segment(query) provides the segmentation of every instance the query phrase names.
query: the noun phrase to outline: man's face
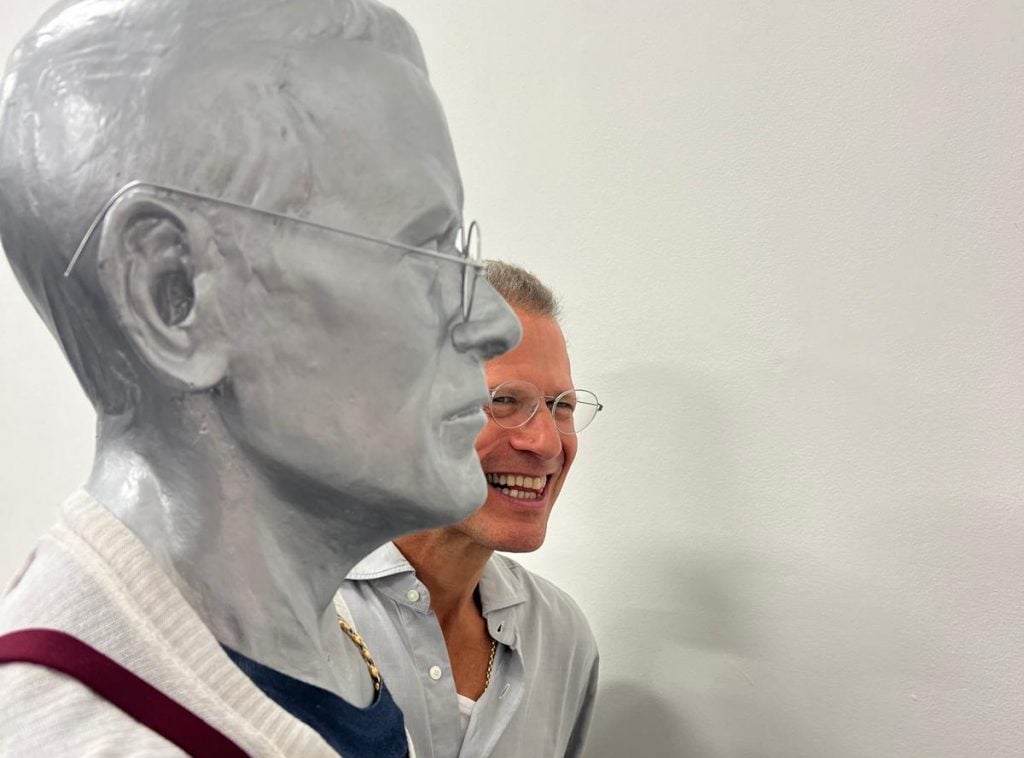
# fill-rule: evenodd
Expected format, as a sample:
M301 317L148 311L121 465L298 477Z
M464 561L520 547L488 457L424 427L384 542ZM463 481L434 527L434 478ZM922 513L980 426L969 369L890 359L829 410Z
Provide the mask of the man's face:
M346 498L377 506L392 532L441 525L463 518L480 504L487 491L472 445L485 419L480 409L487 397L481 369L482 356L514 346L520 330L511 310L482 278L477 282L472 337L455 348L451 331L461 320L463 267L457 264L286 223L273 228L264 255L246 259L253 268L238 298L230 392L223 401L224 416L242 447L286 496L308 508L329 507ZM323 72L313 101L323 112L310 114L322 131L324 143L312 146L311 201L296 211L312 221L423 247L448 249L461 219L461 184L443 114L426 79L408 64L359 45L346 46Z
M527 552L539 548L545 537L548 518L577 452L577 436L559 434L547 406L542 405L526 425L515 429L506 429L489 420L477 440L476 449L489 483L487 501L477 512L454 527L487 548L512 552ZM486 363L485 370L488 387L493 388L507 380L525 380L537 386L544 395L553 397L573 386L569 360L562 331L554 319L515 309L523 328L523 339L517 348ZM540 495L534 499L515 498L516 486L507 484L511 475L543 480ZM498 478L504 476L506 484L501 485Z

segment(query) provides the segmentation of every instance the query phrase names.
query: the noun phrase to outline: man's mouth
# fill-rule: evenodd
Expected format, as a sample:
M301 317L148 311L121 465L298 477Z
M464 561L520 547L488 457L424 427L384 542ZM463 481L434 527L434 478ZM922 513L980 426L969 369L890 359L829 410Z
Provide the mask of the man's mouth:
M487 473L486 477L488 484L508 496L523 500L535 500L543 497L549 476L540 476L536 477L509 473Z

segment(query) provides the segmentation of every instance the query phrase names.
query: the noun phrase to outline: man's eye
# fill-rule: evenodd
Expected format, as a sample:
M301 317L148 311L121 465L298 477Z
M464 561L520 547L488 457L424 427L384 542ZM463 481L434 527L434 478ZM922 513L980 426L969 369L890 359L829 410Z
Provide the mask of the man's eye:
M572 416L574 412L574 403L567 400L563 400L556 403L554 401L550 401L547 403L549 408L554 415L559 418L568 418Z
M518 398L508 395L497 395L492 398L489 408L490 414L495 418L508 418L520 413L521 404Z

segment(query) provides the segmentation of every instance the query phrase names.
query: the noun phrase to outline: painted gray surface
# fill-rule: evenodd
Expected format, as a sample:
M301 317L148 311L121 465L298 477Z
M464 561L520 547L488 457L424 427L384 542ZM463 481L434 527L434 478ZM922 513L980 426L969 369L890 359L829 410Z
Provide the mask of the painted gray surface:
M61 3L48 12L15 51L6 74L0 129L0 234L11 265L37 311L57 338L98 413L96 454L87 488L142 539L222 643L264 663L363 703L371 698L360 654L339 635L331 598L349 568L372 548L401 533L460 520L482 502L487 492L472 443L483 423L482 361L513 346L520 332L515 316L485 281L477 283L472 317L462 318L463 266L143 184L114 202L68 277L63 272L94 216L125 182L141 180L433 250L450 248L461 220L463 190L444 116L427 77L416 36L397 14L372 2L99 0Z
M422 40L459 157L469 208L485 222L487 254L524 264L561 292L575 380L599 393L607 409L584 437L542 550L521 559L574 594L602 644L602 684L589 758L629 755L769 758L1017 758L1024 753L1024 614L1024 471L1024 262L1024 171L1024 16L1016 2L778 2L546 0L394 0ZM52 516L52 505L90 469L91 413L61 355L4 266L0 266L0 343L16 360L0 363L0 435L7 500L0 538L0 573L9 574ZM41 0L5 0L0 46L6 51L44 8Z

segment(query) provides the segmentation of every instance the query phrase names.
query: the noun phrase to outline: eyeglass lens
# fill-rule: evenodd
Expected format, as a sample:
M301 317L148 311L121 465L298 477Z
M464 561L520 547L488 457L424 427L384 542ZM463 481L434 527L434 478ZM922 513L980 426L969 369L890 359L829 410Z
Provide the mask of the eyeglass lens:
M595 394L586 390L578 389L568 390L553 398L545 397L534 384L523 381L510 381L501 384L492 391L488 409L489 415L501 427L511 429L522 427L530 421L542 404L546 405L553 418L557 430L564 434L578 434L592 422L601 406Z

